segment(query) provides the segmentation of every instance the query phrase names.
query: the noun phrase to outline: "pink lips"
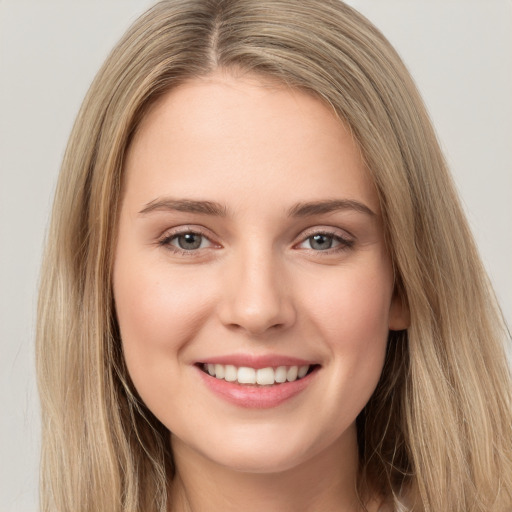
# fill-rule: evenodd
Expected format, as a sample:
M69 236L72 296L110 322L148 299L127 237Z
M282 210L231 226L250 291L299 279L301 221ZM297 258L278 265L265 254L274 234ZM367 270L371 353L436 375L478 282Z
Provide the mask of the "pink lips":
M319 367L315 366L311 372L303 378L290 382L266 386L240 384L236 382L230 382L210 376L201 369L204 364L215 364L232 365L238 367L250 367L256 369L271 367L276 368L280 366L295 366L314 365L315 363L301 359L291 357L270 355L266 356L236 355L207 358L196 366L199 376L208 389L221 398L239 407L260 409L276 407L300 393L315 379Z

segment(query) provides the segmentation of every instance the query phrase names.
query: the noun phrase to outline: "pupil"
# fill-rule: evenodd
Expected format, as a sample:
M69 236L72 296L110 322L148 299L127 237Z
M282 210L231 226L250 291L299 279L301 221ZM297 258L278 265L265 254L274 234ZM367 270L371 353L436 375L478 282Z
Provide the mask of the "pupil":
M314 249L321 250L325 250L331 248L332 244L332 237L327 235L318 234L311 237L310 240L311 247Z
M178 243L181 249L190 250L199 248L201 244L201 236L193 233L187 233L178 237Z

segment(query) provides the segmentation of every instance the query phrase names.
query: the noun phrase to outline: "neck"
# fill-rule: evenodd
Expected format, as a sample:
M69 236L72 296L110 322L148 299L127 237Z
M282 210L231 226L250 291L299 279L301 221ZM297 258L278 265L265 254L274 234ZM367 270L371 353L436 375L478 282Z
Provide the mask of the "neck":
M219 465L174 438L172 442L176 468L176 473L171 490L171 512L208 512L212 510L256 512L316 512L320 510L328 510L334 512L354 512L363 510L356 492L356 480L358 459L355 430L348 440L346 436L333 446L298 465L284 471L265 473L254 473L242 472ZM366 510L377 510L372 504L366 504Z

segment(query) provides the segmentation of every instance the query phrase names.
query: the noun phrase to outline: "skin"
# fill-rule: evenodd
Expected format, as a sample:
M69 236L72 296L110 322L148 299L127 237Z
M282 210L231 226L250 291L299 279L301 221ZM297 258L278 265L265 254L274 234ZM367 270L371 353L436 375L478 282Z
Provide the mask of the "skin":
M249 76L239 77L220 70L205 78L192 80L167 93L146 115L133 141L127 157L113 280L115 301L128 371L143 401L170 431L177 471L171 492L177 510L274 511L351 511L361 509L354 491L357 463L355 420L376 387L383 366L388 330L406 328L406 314L394 294L392 266L385 246L378 198L356 144L348 130L323 103L311 96ZM258 409L235 406L212 392L205 384L195 363L226 354L279 355L298 357L320 366L304 390L276 407ZM295 205L330 200L358 202L333 211L290 216ZM168 199L216 202L221 206L223 215L171 209ZM203 236L199 249L179 250L179 233L196 232ZM328 249L318 249L311 236L326 232ZM367 504L369 511L379 507L375 500Z

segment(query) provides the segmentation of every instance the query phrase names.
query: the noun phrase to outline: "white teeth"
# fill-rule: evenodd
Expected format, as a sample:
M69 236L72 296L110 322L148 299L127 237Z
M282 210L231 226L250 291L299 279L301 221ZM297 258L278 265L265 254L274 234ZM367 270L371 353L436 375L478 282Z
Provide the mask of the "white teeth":
M256 382L256 373L255 369L247 367L239 367L238 372L237 379L239 383L244 384L255 384Z
M298 378L300 378L304 377L307 373L309 369L309 365L303 365L305 366L300 366L298 370Z
M287 369L285 366L281 366L275 369L275 381L278 383L282 383L286 382Z
M296 366L280 366L276 368L269 367L257 369L249 367L236 367L232 365L212 364L208 363L203 366L204 371L210 375L218 379L223 379L229 382L237 382L241 384L256 384L264 386L273 385L277 383L293 382L306 376L310 368L310 365Z
M296 366L292 366L288 368L287 373L287 377L286 375L287 381L291 382L296 380L298 375L298 367Z
M233 382L237 380L238 374L237 369L235 366L231 365L226 365L225 370L225 377L224 375L225 380L229 382Z
M274 384L275 380L274 376L274 372L273 368L265 368L261 369L258 369L256 373L256 380L257 384L262 385L270 385Z
M215 367L215 374L217 378L222 379L225 377L225 369L224 365L218 364L216 364Z

